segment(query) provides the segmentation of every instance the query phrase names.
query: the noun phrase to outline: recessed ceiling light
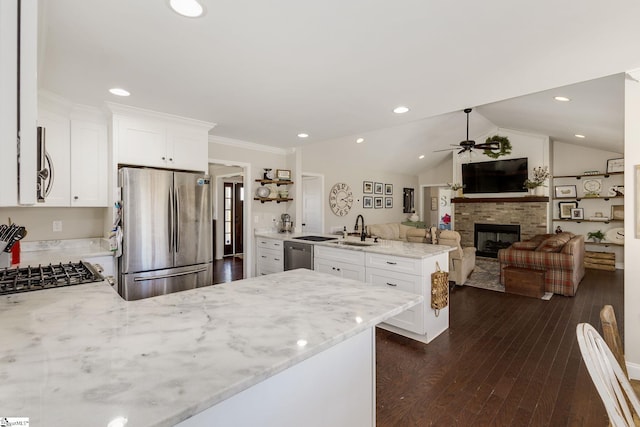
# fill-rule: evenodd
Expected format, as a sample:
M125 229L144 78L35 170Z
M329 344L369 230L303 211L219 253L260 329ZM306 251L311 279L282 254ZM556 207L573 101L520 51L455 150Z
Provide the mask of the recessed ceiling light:
M356 143L358 143L359 144L364 142L364 138L361 137L356 139Z
M393 109L393 111L394 113L399 114L403 114L409 111L409 108L405 106L399 106Z
M108 91L114 95L126 97L126 96L130 96L130 92L127 91L127 90L120 88L112 88Z
M567 102L570 101L570 98L562 96L557 96L553 98L557 101L563 102Z
M421 159L424 159L425 155L421 155L417 158Z
M299 133L297 136L300 138L308 138L309 136L308 134L304 133Z
M585 135L577 134L573 135L577 138L581 138L581 139L585 138Z
M203 15L204 9L202 5L196 0L169 0L169 4L172 9L177 13L183 16L191 18L199 17Z

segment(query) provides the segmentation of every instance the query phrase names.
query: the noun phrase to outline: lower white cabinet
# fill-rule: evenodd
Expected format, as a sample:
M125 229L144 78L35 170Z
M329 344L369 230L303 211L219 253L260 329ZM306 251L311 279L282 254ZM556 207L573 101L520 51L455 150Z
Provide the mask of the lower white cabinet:
M283 241L278 239L258 238L256 241L256 274L257 276L275 273L284 271L284 260Z
M412 293L419 294L425 296L430 295L425 282L421 276L368 267L366 270L366 282ZM425 333L425 324L424 320L425 312L422 305L417 305L392 318L388 319L386 323L390 324L421 335Z
M339 277L358 280L365 281L364 253L360 252L325 247L316 245L314 248L314 270L319 272L331 274Z

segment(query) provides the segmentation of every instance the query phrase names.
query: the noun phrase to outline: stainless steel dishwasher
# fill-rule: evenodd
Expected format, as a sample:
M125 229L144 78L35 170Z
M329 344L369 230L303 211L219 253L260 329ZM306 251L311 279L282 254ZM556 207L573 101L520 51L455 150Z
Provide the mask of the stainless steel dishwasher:
M304 268L312 270L314 269L313 257L314 259L313 250L313 245L311 244L288 241L284 241L284 271L300 268Z

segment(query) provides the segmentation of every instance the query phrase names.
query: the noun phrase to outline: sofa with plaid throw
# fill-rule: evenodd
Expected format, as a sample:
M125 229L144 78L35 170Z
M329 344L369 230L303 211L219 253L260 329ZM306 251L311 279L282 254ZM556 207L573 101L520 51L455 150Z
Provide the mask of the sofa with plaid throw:
M515 243L508 248L499 250L498 257L500 264L500 283L505 285L504 268L510 266L527 269L545 270L545 291L567 296L574 296L578 286L585 274L584 261L585 248L584 241L584 236L566 232L558 234L550 234L538 235L529 240Z

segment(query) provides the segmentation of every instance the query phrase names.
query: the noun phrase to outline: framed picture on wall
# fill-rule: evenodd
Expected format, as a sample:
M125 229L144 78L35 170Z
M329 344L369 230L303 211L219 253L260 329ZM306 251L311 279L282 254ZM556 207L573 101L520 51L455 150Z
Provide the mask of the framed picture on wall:
M573 198L577 197L576 185L559 185L561 186L556 186L554 187L555 193L555 197L558 198Z
M615 159L611 159L607 160L607 164L606 171L608 173L623 172L624 170L624 158L617 158Z
M584 219L584 209L582 208L572 208L571 211L571 218L575 220L582 219Z
M572 219L572 209L576 209L578 207L578 203L574 201L575 202L559 202L559 218L562 219Z
M363 193L368 194L372 194L373 192L373 182L369 181L363 181Z
M383 194L383 190L384 186L383 183L375 182L374 185L374 194Z
M379 209L379 208L383 208L383 197L375 197L374 200L374 208Z
M371 196L364 196L363 199L363 208L367 209L368 208L373 208L373 197Z
M393 208L393 198L391 197L385 197L385 208Z
M385 195L392 195L393 193L393 184L385 184Z

